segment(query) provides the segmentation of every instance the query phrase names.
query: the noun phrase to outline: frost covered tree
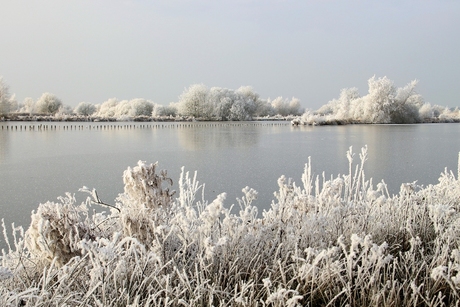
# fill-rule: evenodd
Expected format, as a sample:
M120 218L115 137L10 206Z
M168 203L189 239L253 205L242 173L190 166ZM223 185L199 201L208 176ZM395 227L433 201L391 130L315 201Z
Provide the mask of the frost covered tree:
M395 100L392 108L390 112L391 122L394 123L413 123L420 122L420 111L424 104L425 104L422 96L415 91L416 86L418 82L417 80L413 80L403 88L398 88L396 92Z
M127 100L120 101L115 107L115 111L114 116L118 119L123 119L136 117L141 116L151 116L154 107L154 103L145 99L140 98L134 99L129 101Z
M248 120L252 119L257 109L257 105L260 100L258 95L253 91L251 87L242 87L236 91L231 89L216 87L209 89L205 86L201 84L191 85L179 98L178 109L179 114L197 118L223 120Z
M9 89L8 85L4 82L3 77L0 77L0 115L9 113L9 100L10 98Z
M230 119L239 121L238 120L242 121L245 120L249 120L250 118L248 115L247 108L246 110L247 105L246 101L242 99L237 99L239 100L234 101L230 109Z
M54 114L59 111L59 109L63 106L62 101L53 94L49 93L44 93L38 100L35 105L35 110L37 113L50 114Z
M287 108L286 104L287 104L286 100L281 97L278 97L271 101L271 104L274 109L276 114L280 114L280 115L288 113L287 112Z
M236 90L236 93L242 95L253 102L255 104L257 104L259 100L260 102L260 97L258 93L257 94L251 86L242 86Z
M236 93L240 94L247 98L253 105L254 109L253 115L256 116L265 116L274 115L274 111L271 105L266 101L268 100L261 99L259 94L255 92L253 88L250 86L241 86L240 88L236 90Z
M139 116L151 116L155 105L153 102L145 99L139 98L131 100L130 101L129 103L131 107L130 115L134 117Z
M201 118L210 115L205 113L205 110L208 109L206 105L207 103L208 88L202 84L194 84L187 89L179 96L178 109L179 113L184 116L188 116L196 118Z
M369 90L369 94L365 97L364 102L362 106L362 117L366 122L373 123L390 123L391 121L390 113L393 107L395 100L396 93L396 89L392 81L385 77L377 79L376 80L375 76L368 80Z
M114 117L118 119L125 120L129 118L131 116L132 112L132 106L130 105L128 100L121 100L123 101L119 101L117 105L115 107L115 112Z
M4 82L3 77L0 77L0 115L4 115L9 113L12 109L11 98L9 91L9 86Z
M155 104L154 102L141 98L134 99L130 100L126 100L118 101L115 97L103 102L96 113L93 115L104 118L115 118L118 120L128 120L137 117L142 116L151 117Z
M152 116L155 117L174 117L177 115L178 111L177 104L175 103L170 103L170 105L166 106L158 105L160 104L155 104L155 105L152 112Z
M355 104L359 104L359 100L360 96L357 88L349 88L341 90L340 95L338 99L334 99L327 104L321 107L317 112L322 115L335 114L335 116L341 120L348 120L354 117Z
M256 109L256 105L254 101L251 99L238 93L234 93L234 100L232 105L230 109L230 119L233 120L251 120L254 114Z
M298 115L302 114L302 112L300 104L300 100L297 100L299 99L293 97L291 100L285 99L282 97L278 97L272 101L271 100L271 104L274 110L274 113L283 116L294 115Z
M78 115L84 116L88 116L93 115L96 111L97 109L95 105L90 103L84 102L80 102L74 110L74 112Z
M362 120L371 123L413 123L420 122L419 109L424 105L423 98L415 90L418 81L414 80L402 88L396 88L393 82L386 77L376 79L375 76L368 80L369 92L363 99L361 111ZM355 111L355 116L360 113Z
M35 101L30 97L26 97L20 106L19 112L32 114L34 112L35 108Z
M252 120L254 116L271 116L277 114L284 116L291 115L299 115L303 112L300 105L300 101L295 98L288 100L281 97L277 98L273 103L269 101L261 99L259 95L249 86L242 86L236 90L218 87L213 87L209 89L202 84L195 84L186 89L179 98L177 105L179 115L204 119L241 121L246 120Z
M16 98L15 94L14 94L10 96L9 103L9 112L15 112L19 111L20 106L19 105L18 100L17 102Z
M419 110L419 117L423 120L431 119L431 118L435 117L435 113L430 103L425 103ZM438 115L439 117L439 114Z
M55 112L56 117L60 117L74 114L74 110L71 106L67 105L62 105L56 113Z
M116 98L111 98L106 101L102 103L96 115L104 118L110 118L114 117L116 112L116 108L119 102Z
M216 87L212 87L208 94L208 99L209 103L213 105L213 115L216 119L225 121L230 119L230 110L233 104L232 94L230 90L224 88Z
M272 116L276 115L276 113L270 102L266 100L261 100L257 103L256 108L256 110L254 115L257 116L261 117Z
M373 77L368 80L369 91L367 95L361 97L356 88L349 88L341 90L339 98L332 100L327 104L318 109L314 115L312 112L307 112L302 116L304 122L317 124L322 123L333 123L337 122L344 123L363 123L386 124L390 123L403 124L417 123L426 120L427 116L436 115L430 106L425 104L422 96L415 91L418 81L412 81L402 88L397 88L391 80L386 77L380 78Z

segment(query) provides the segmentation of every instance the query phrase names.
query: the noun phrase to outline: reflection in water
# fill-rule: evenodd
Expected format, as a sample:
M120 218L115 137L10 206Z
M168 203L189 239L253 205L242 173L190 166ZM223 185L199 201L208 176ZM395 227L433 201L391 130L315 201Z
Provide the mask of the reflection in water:
M257 145L260 127L250 124L219 123L212 127L197 124L190 127L182 128L177 128L178 139L181 146L188 150L193 151L209 148L244 147L252 147Z
M292 178L300 185L304 166L310 155L314 176L325 173L327 177L348 173L347 151L351 145L355 154L355 164L359 162L360 148L368 146L368 160L365 167L366 177L374 179L374 185L384 179L393 194L398 194L400 183L418 180L419 184L435 183L444 169L456 170L459 148L460 124L402 125L365 125L306 127L292 127L288 124L250 123L205 123L168 124L150 123L141 129L142 124L110 123L84 123L84 128L72 129L65 123L53 123L56 129L0 131L0 218L23 225L30 223L30 213L40 202L53 201L66 192L75 192L84 185L97 188L104 201L112 202L123 189L121 174L128 166L135 166L138 160L153 162L158 161L161 169L166 169L176 183L182 166L188 171L198 171L198 180L206 185L206 200L212 201L216 194L227 192L226 205L236 204L235 198L242 196L241 189L248 186L257 190L259 195L255 205L261 210L269 208L273 198L273 192L278 189L277 180L281 175Z
M409 168L415 168L415 164L423 162L423 152L419 152L418 147L425 145L414 137L414 128L421 129L411 125L399 125L393 126L387 125L385 126L370 126L369 129L362 129L363 140L368 144L369 154L368 172L375 180L382 179L387 181L390 179L377 177L386 174L391 168L396 183L392 184L392 189L395 194L399 191L399 185L404 182L411 182L417 179L404 175L409 172ZM417 152L418 161L413 161L414 156L413 151Z
M9 147L9 137L10 137L9 133L4 131L0 131L0 164L7 158Z
M316 174L320 174L324 170L327 176L348 173L347 161L345 155L350 146L353 146L354 162L359 164L359 155L361 148L367 145L368 149L368 159L365 165L365 173L367 178L372 178L374 185L383 180L387 183L391 194L398 194L401 183L416 182L421 185L436 184L440 174L446 167L451 170L456 170L457 157L460 147L460 143L456 142L460 133L460 124L422 124L418 125L356 125L342 126L308 127L297 129L305 137L304 142L297 147L307 151L312 160Z
M430 176L430 173L438 174L443 170L443 166L437 166L436 161L436 152L427 148L427 140L430 139L436 143L437 135L430 135L434 127L424 136L423 126L407 125L373 125L365 127L361 126L352 127L349 131L353 133L357 139L361 139L360 146L368 145L368 160L366 163L366 175L373 178L375 184L382 180L388 183L391 194L399 193L400 184L419 180L419 184L435 183L436 176ZM439 144L440 148L448 149L449 143ZM356 153L360 148L355 148Z

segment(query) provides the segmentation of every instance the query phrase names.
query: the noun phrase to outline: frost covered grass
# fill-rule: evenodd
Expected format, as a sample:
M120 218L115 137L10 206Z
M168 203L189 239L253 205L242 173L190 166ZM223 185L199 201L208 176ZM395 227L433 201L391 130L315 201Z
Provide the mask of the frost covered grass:
M2 252L0 268L0 306L368 306L439 306L458 305L460 301L460 182L458 176L446 170L440 175L439 183L423 187L414 183L401 185L399 194L390 196L384 182L375 184L365 177L364 167L368 149L361 149L358 163L351 147L347 154L349 165L348 174L331 177L313 175L310 160L306 163L300 185L283 176L278 179L279 189L270 209L259 214L252 203L258 193L249 187L244 188L235 208L226 205L225 193L210 202L205 200L203 185L198 182L196 175L183 170L176 189L165 171L157 172L157 165L141 162L123 172L124 190L113 204L104 203L95 190L84 187L81 191L90 195L85 203L77 204L72 194L61 197L59 201L41 204L31 217L31 224L25 232L22 227L2 227L8 249ZM108 208L105 212L93 211L94 205Z

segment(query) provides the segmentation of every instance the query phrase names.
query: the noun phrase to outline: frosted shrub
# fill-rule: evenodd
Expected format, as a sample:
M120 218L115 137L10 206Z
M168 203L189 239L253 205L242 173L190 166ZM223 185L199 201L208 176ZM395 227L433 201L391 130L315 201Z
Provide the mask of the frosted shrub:
M7 114L13 110L14 101L16 101L11 96L9 90L9 86L4 82L3 77L0 76L0 115L4 115Z
M62 105L59 109L54 115L54 117L56 120L60 120L60 121L68 119L70 116L70 115L74 114L73 109L71 106L66 105Z
M19 112L23 113L27 113L32 114L34 111L35 105L35 101L30 97L26 97L22 103L21 102Z
M151 101L144 99L143 99L137 98L139 99L134 99L130 101L131 108L129 116L130 115L134 117L139 116L151 116L155 104Z
M97 109L96 106L90 103L84 102L80 102L76 107L74 110L74 112L78 115L85 116L89 116L95 113Z
M273 107L275 114L278 114L282 116L295 115L300 115L303 111L301 108L299 99L293 97L291 100L287 99L283 99L282 97L278 97L272 101L271 102L271 106Z
M167 177L166 171L161 171L159 175L156 172L157 163L148 165L143 161L139 161L137 166L133 168L129 168L124 172L123 177L125 196L132 202L136 203L136 205L144 205L149 208L154 209L170 205L174 192L169 190L169 186L172 186L172 180Z
M336 109L333 113L336 113L338 118L344 120L348 121L355 117L355 113L354 115L353 112L356 108L355 106L359 100L360 96L357 88L351 88L347 89L342 89L340 95L339 100L332 103Z
M247 120L251 120L256 108L256 106L253 101L240 96L236 96L234 101L233 101L232 105L229 110L229 119L232 120L241 120L239 121Z
M356 88L342 89L338 99L334 99L314 112L307 110L301 117L296 119L295 123L300 123L308 125L341 124L363 123L376 124L408 124L424 122L459 122L458 112L437 106L432 106L424 101L422 96L415 91L418 80L413 80L403 87L397 88L391 80L386 77L378 78L374 76L368 80L369 89L368 94L364 96L360 96Z
M255 92L253 88L249 86L243 86L236 90L236 94L240 94L248 101L252 108L253 109L249 110L255 114L252 115L261 117L266 116L271 116L276 115L274 110L270 103L266 100L260 98L259 94Z
M66 263L73 257L81 255L78 245L81 240L86 239L94 239L97 234L97 232L88 216L88 211L86 205L75 206L75 198L69 194L65 197L60 197L60 203L48 202L39 205L37 212L33 212L30 226L26 233L26 245L28 249L39 257L46 260L51 261L55 260L59 265Z
M116 108L119 102L116 98L111 98L101 104L95 116L105 118L112 118L115 116L116 112Z
M50 114L54 114L59 110L62 105L62 101L53 94L49 93L43 93L41 97L39 98L35 104L35 112L39 113Z
M132 120L133 118L141 116L151 116L155 105L152 101L140 98L129 100L125 100L119 101L115 98L112 98L102 103L97 112L93 113L93 117L98 117L106 119L113 118L122 121Z
M177 104L177 110L179 115L198 119L213 120L234 120L238 121L245 120L250 120L255 116L274 115L274 109L267 101L260 99L258 94L250 87L240 87L237 91L229 89L217 87L213 87L209 89L204 84L195 84L186 89L179 97L179 101ZM300 107L299 101L293 99L290 107L298 111Z
M178 181L177 196L172 190L172 182L164 171L157 172L158 165L139 161L136 166L125 171L123 177L125 188L113 205L104 203L93 189L83 188L90 196L86 202L77 205L73 196L69 194L58 202L48 202L39 206L26 233L13 226L13 245L9 243L4 226L4 235L9 247L0 259L0 306L181 306L443 306L459 304L460 239L460 184L457 175L447 171L442 173L438 183L425 187L412 183L403 183L399 194L390 196L383 181L375 185L363 173L368 150L365 146L359 153L357 162L352 148L346 153L349 165L347 174L335 176L313 176L310 158L306 163L300 185L281 175L271 208L259 214L253 202L259 195L249 187L242 188L242 197L236 200L239 210L226 206L226 194L222 193L209 203L205 198L204 186L198 182L196 172L193 176L183 170ZM110 211L101 213L89 212L90 205L97 203Z
M155 117L175 117L177 114L177 105L173 103L169 104L171 105L165 106L155 104L153 109L152 112L152 116Z
M157 163L148 165L144 161L139 161L137 166L133 168L129 168L123 173L124 188L125 192L117 198L120 202L120 215L122 228L125 235L134 237L146 244L153 241L156 225L160 222L156 219L162 219L162 212L169 210L173 200L174 191L170 191L169 187L172 185L172 180L167 177L166 171L161 171L159 175L156 172Z
M196 84L191 86L182 93L179 98L178 107L178 113L184 116L188 116L198 118L209 116L211 114L204 114L208 103L207 101L208 89L205 85L201 84Z

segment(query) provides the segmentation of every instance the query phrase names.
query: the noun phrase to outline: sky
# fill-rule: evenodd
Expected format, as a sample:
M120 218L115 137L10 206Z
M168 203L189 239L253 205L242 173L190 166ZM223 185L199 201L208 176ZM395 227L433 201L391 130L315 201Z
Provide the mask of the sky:
M400 88L415 79L419 80L417 90L428 103L451 107L460 106L460 1L454 0L366 0L231 0L125 0L0 0L0 75L20 103L28 96L36 100L45 92L53 93L66 104L74 107L80 102L99 104L111 98L124 99L145 98L162 105L177 101L180 94L192 84L204 84L209 87L236 89L242 86L250 86L264 99L297 97L306 109L316 109L338 96L342 88L357 87L361 95L368 94L367 80L373 76L388 77Z

